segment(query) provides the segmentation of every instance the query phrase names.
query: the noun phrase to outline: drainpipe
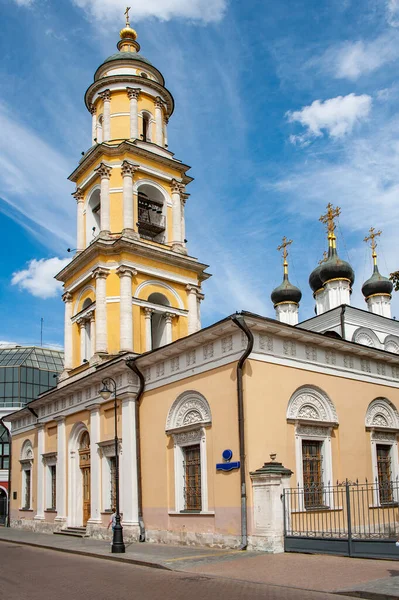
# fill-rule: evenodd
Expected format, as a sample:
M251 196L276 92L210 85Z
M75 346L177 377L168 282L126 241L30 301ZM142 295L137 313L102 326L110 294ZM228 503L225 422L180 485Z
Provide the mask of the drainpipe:
M140 425L140 403L145 387L145 380L144 376L136 364L134 359L129 359L125 361L127 365L138 377L139 381L139 388L136 396L135 403L136 440L136 460L137 480L138 502L138 518L140 531L139 540L141 542L145 542L145 526L143 518L142 486L141 450Z
M4 427L8 434L9 442L9 459L8 480L8 484L7 507L7 521L6 526L10 528L10 513L11 491L11 470L12 460L11 462L12 454L12 441L11 432L9 428L5 424L3 418L0 418L0 424Z
M346 305L342 305L341 308L340 318L341 330L341 336L344 341L346 339L345 334L345 317Z
M39 419L39 415L37 414L35 410L28 405L26 405L26 407L36 419Z
M231 316L231 320L243 331L247 338L248 342L245 350L238 362L236 370L237 376L237 393L238 415L239 438L240 456L240 479L241 501L241 543L240 550L245 550L248 544L247 527L247 504L246 481L245 450L244 419L243 386L243 368L246 360L252 351L254 342L254 338L252 333L246 324L243 316L237 313L237 316Z

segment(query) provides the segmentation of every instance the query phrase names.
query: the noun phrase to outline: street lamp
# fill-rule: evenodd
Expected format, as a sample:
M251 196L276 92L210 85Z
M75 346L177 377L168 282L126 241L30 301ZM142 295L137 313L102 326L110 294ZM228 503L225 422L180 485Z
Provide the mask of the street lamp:
M121 524L121 520L119 506L119 460L118 443L117 420L117 389L115 380L111 378L107 378L101 381L103 386L99 393L104 400L109 400L113 392L114 395L114 409L115 431L115 436L114 440L115 446L115 500L116 507L115 516L115 525L113 529L113 537L111 551L113 553L125 553L125 545L123 541L123 528ZM110 383L112 388L114 389L110 389Z

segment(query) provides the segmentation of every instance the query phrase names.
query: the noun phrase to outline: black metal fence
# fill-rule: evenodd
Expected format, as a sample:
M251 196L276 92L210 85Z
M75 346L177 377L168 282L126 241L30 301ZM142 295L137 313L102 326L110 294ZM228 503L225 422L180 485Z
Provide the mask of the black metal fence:
M283 497L285 521L284 526L286 552L313 552L357 556L399 559L399 549L394 545L399 537L399 480L382 485L377 480L372 483L367 482L363 483L346 481L335 485L300 487L285 490Z

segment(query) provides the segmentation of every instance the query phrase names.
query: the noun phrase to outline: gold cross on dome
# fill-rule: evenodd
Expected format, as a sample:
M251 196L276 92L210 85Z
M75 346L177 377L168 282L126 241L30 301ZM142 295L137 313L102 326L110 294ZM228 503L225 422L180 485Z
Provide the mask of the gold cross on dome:
M376 250L377 244L375 240L376 238L380 236L382 232L381 230L377 231L376 231L374 227L371 227L369 231L369 235L364 238L364 242L368 243L370 240L371 242L370 246L372 250L372 256L374 260L375 264L376 262L377 255Z
M285 235L282 239L282 244L277 247L278 252L279 251L283 250L283 251L282 255L284 260L283 264L284 268L284 273L287 274L288 272L287 267L288 269L288 265L287 258L288 254L287 247L293 243L293 240L288 240Z
M323 258L319 261L319 265L320 265L327 261L328 255L326 251L324 251L323 256Z
M129 12L131 9L131 7L127 7L124 14L126 17L126 26L130 26L129 13Z
M334 208L330 202L327 206L327 213L319 218L319 221L327 225L327 229L329 237L334 236L334 231L336 226L334 220L340 215L341 211L340 207Z

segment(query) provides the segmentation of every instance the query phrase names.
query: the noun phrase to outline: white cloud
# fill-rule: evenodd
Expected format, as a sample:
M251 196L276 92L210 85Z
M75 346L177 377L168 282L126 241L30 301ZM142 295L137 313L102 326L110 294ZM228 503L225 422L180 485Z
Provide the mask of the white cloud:
M348 96L339 96L324 101L316 100L309 106L305 106L300 110L292 111L288 111L286 115L290 123L299 123L304 126L307 130L304 135L291 135L290 140L294 143L307 144L313 137L321 137L324 130L331 138L340 138L351 132L356 124L362 120L366 119L370 112L372 103L371 97L364 94L360 96L353 94L348 94Z
M13 0L15 1L17 5L22 6L28 6L32 4L33 2L33 0Z
M206 22L216 22L222 19L226 10L228 0L148 0L145 2L136 3L131 13L131 17L132 25L133 23L149 17L155 17L161 20L169 20L177 17ZM86 11L90 18L100 22L108 21L121 21L126 5L126 0L73 0L74 4Z
M394 27L398 27L399 25L399 0L387 0L387 20L390 25Z
M295 136L291 136L290 139L294 144L298 142L306 145L313 137L321 137L324 130L331 138L340 138L352 132L354 126L362 120L366 119L370 112L372 104L372 100L370 96L366 95L357 96L352 93L346 96L340 96L323 101L315 100L311 105L303 107L300 111L288 111L286 115L290 123L297 122L304 126L307 130L304 135Z
M55 275L70 262L70 259L60 259L56 257L48 259L42 259L38 260L34 259L29 262L27 269L15 272L12 276L11 284L16 285L21 289L27 291L34 296L45 299L56 296L62 290L62 284L54 279Z

